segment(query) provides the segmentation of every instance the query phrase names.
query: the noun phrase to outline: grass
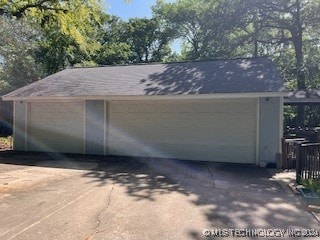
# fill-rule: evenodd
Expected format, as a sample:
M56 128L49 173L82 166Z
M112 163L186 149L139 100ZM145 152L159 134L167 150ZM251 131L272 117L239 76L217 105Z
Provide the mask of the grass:
M0 137L0 149L12 149L13 138L10 136L6 137Z
M302 181L302 185L312 190L317 193L318 196L320 196L320 179L306 179Z

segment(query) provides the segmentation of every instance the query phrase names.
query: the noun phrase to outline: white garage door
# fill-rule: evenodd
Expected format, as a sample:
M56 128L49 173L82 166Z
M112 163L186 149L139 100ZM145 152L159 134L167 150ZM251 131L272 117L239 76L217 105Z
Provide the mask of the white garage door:
M27 133L27 150L32 151L59 152L76 153L83 153L84 143L83 137L84 135L84 103L80 101L75 101L71 102L28 102L27 125L28 126Z
M116 155L143 156L154 157L164 157L184 159L242 163L254 163L256 152L256 100L246 99L239 100L216 100L194 101L116 101L110 103L110 115L108 144L109 154Z

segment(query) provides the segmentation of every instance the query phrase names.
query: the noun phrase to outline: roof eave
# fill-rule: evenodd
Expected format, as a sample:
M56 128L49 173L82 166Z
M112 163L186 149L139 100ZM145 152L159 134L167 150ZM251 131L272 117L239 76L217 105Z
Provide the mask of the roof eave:
M259 92L255 93L225 93L203 94L183 94L177 95L179 94L173 95L123 95L89 96L38 96L20 97L4 96L1 98L5 101L27 101L50 100L118 100L135 99L148 100L152 99L154 100L158 100L173 99L171 100L179 99L183 100L184 99L213 99L236 98L248 98L271 97L283 97L287 96L287 92Z

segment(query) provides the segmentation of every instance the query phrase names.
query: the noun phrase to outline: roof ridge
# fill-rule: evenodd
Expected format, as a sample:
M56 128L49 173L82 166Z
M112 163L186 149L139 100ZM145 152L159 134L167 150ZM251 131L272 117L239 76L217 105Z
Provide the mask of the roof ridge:
M136 63L129 63L119 64L107 65L87 66L70 66L65 69L76 69L95 68L114 67L133 66L140 66L159 65L166 65L175 64L194 63L210 62L227 61L246 60L265 59L270 59L270 57L268 56L259 56L257 57L248 57L228 58L219 58L215 59L197 60L178 61L170 62L156 62Z

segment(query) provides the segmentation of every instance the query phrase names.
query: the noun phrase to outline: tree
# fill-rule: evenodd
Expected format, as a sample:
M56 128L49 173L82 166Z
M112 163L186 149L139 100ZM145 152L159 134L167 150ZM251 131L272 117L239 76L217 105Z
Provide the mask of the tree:
M95 35L100 26L100 18L102 11L99 0L64 0L0 0L0 93L1 95L39 79L44 76L55 72L70 64L80 63L90 58L95 52L98 46L95 39ZM0 119L8 127L12 122L12 104L0 101Z
M156 5L153 7L153 11L156 18L160 20L161 24L165 26L169 26L174 33L173 38L181 38L183 41L183 47L185 55L185 58L192 60L201 59L202 48L205 46L202 43L203 31L204 33L203 25L202 10L207 1L197 0L179 0L175 2L167 2L162 0L158 0Z
M30 27L30 23L25 21L8 19L4 17L0 17L0 23L1 27L0 32L0 56L2 59L0 66L2 70L0 73L0 79L2 82L2 88L1 90L2 94L8 91L25 85L39 79L43 74L41 64L36 63L35 58L35 53L37 46L38 32Z
M82 47L89 47L84 45L86 44L88 39L85 33L89 29L93 27L91 26L99 23L102 12L102 8L99 0L24 0L1 0L0 5L0 14L10 18L14 17L17 19L30 17L39 24L42 28L51 27L52 21L56 22L59 29L63 34L72 36L78 44L82 44Z
M130 45L126 42L125 33L126 26L124 21L119 18L115 16L104 15L104 22L103 27L100 32L99 43L100 43L100 47L94 59L99 64L106 65L119 64L123 64L129 61L130 56L132 55L132 51Z
M108 16L104 26L104 33L103 33L100 41L101 47L98 51L96 61L100 64L115 64L132 63L155 62L159 62L165 60L170 54L171 50L169 46L169 41L171 40L170 33L167 28L161 28L158 21L156 19L136 18L129 19L128 21L123 21L114 16Z
M40 46L38 57L39 62L46 63L47 74L53 73L69 65L89 59L99 47L95 38L97 31L101 25L102 7L99 0L30 0L26 1L22 0L2 0L0 6L0 15L4 16L9 19L32 19L32 24L33 28L40 32L38 42Z
M37 63L34 58L37 47L36 41L38 36L38 32L31 28L29 23L25 21L9 19L5 17L0 17L0 95L5 94L15 89L23 86L36 80L40 79L43 75L41 64ZM12 123L12 102L4 102L0 99L0 134L12 134L12 129L10 126Z
M159 0L153 9L156 16L173 29L176 29L175 37L184 39L182 50L183 59L190 60L224 58L269 56L277 63L284 77L289 88L303 90L309 87L319 87L320 81L319 65L320 55L320 41L319 37L320 27L320 1L316 0L269 0L265 1L257 0L210 0L206 1L184 0L178 0L174 2L167 2ZM301 105L298 109L298 125L303 126L304 110Z
M299 90L305 90L308 84L307 80L312 81L317 79L319 75L314 73L312 69L312 65L306 65L306 60L313 62L312 58L304 53L310 52L310 49L314 49L315 53L320 51L314 46L319 46L319 38L318 33L320 29L319 25L320 19L316 13L320 10L319 1L313 0L309 1L303 0L278 0L260 1L256 0L251 9L252 14L255 16L255 23L259 37L257 41L263 44L270 44L280 46L280 48L288 53L292 52L295 60L295 65L293 70L296 82L296 88ZM303 126L304 116L304 106L298 106L297 123L298 125ZM274 53L273 55L283 57L278 53ZM308 73L313 73L308 75Z
M63 2L67 2L68 1L47 0L39 0L27 1L21 0L23 1L17 1L1 0L0 5L0 15L13 16L17 18L19 18L23 17L26 13L26 12L31 11L35 9L37 10L52 11L56 12L61 11L65 11L65 9L63 6Z
M240 21L244 19L238 16L239 12L235 12L241 8L235 9L236 3L244 6L243 1L230 1L214 0L179 0L175 2L167 2L162 0L158 0L156 6L152 7L156 17L161 20L161 24L169 26L174 34L171 35L175 38L179 38L183 40L182 55L185 60L200 60L205 59L234 57L236 53L235 49L240 45L240 31L237 30L244 24Z
M175 2L167 2L159 0L153 9L156 16L177 31L175 37L184 39L187 44L184 50L187 54L188 59L199 59L229 57L257 56L268 55L274 58L282 58L288 52L290 56L293 50L295 61L295 77L298 89L305 89L308 84L306 81L308 78L307 73L309 72L305 63L306 51L311 48L315 49L319 42L320 18L318 13L320 9L320 4L318 0L270 0L266 1L256 0L210 0L206 1L186 0L178 0Z
M132 52L130 59L131 62L141 63L142 62L157 62L161 61L165 56L169 55L170 51L168 44L170 40L170 32L163 28L161 30L157 19L150 19L144 18L140 19L136 18L131 18L125 25L124 40L130 45Z

